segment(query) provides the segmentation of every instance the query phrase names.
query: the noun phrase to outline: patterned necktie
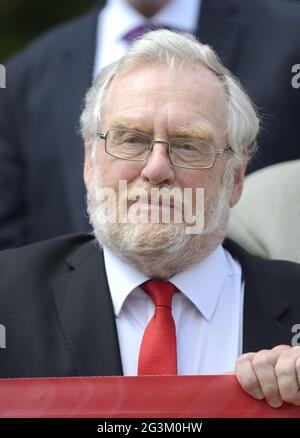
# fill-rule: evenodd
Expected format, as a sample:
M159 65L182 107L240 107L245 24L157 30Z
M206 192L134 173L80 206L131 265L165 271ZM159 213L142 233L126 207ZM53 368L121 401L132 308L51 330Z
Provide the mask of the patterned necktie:
M177 375L176 333L175 325L171 310L172 298L177 289L172 283L162 280L149 280L141 285L142 289L151 297L155 305L155 311L154 315L148 324L145 330L142 341L139 356L138 371L138 375Z
M123 40L124 40L129 44L130 44L135 40L143 35L147 32L159 29L176 30L174 27L163 25L154 24L153 22L147 22L142 25L136 27L128 32L123 36Z

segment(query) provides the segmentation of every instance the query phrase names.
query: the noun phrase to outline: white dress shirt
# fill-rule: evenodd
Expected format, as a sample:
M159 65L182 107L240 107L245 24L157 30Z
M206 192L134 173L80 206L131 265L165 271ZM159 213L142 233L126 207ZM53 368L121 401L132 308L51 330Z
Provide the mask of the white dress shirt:
M243 285L240 265L221 245L204 260L192 268L175 275L169 280L181 291L174 295L172 303L172 312L176 327L178 375L220 374L224 372L234 370L236 359L242 353ZM116 256L104 246L104 257L108 281L112 299L115 315L124 375L137 375L138 357L143 334L146 326L154 314L155 308L152 299L138 286L150 278Z
M98 21L95 61L94 77L99 73L101 68L115 61L125 54L128 48L128 44L123 39L124 35L134 28L143 24L148 21L158 25L166 25L190 33L194 33L196 29L200 11L201 4L201 0L171 0L154 16L147 20L144 16L140 14L124 0L109 0L104 8L100 11Z

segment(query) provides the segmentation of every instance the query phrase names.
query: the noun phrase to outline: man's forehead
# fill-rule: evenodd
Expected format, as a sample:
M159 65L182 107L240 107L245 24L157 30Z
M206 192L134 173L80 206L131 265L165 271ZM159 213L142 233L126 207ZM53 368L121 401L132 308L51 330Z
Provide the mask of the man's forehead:
M210 84L213 86L224 90L223 85L215 72L205 65L199 62L182 62L172 66L162 62L155 63L150 61L151 62L141 63L127 67L116 75L112 81L110 87L111 89L124 83L125 82L134 87L136 83L138 84L151 76L156 76L158 83L163 84L179 79L178 86L183 82L189 82L196 87L196 83L194 81L199 82L203 82L207 85Z
M179 68L179 72L173 72L169 77L169 66L158 64L160 65L141 65L116 77L112 83L106 97L102 115L102 129L113 127L132 129L152 134L154 126L163 122L170 136L175 137L192 137L214 140L216 126L223 126L226 122L227 98L223 86L217 76L206 67L199 65L191 67L193 76L189 76L190 71L186 72L185 67Z

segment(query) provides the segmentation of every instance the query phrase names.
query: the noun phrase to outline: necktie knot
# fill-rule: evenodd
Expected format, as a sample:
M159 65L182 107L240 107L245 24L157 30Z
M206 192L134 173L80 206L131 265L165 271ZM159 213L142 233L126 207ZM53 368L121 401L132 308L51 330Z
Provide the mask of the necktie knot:
M123 40L127 42L129 44L131 43L138 38L142 36L147 32L159 29L176 30L174 27L162 24L163 25L156 24L150 21L149 22L145 22L145 23L132 29L123 36Z
M142 289L151 297L156 307L162 306L171 309L173 296L177 289L173 284L168 281L156 279L147 281L141 285Z

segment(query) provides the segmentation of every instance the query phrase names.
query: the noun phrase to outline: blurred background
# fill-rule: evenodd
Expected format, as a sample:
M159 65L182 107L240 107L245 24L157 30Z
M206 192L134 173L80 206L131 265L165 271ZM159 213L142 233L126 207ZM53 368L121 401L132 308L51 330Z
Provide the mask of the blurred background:
M60 0L54 2L50 0L0 0L0 60L2 61L6 59L22 48L34 38L51 27L77 16L81 15L97 3L97 0Z
M50 28L65 21L81 15L87 11L97 3L97 0L61 0L54 2L50 0L0 0L0 61L4 61L23 47L33 39ZM284 2L300 3L300 0L280 0ZM242 2L246 0L239 0Z

